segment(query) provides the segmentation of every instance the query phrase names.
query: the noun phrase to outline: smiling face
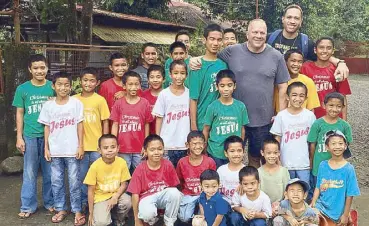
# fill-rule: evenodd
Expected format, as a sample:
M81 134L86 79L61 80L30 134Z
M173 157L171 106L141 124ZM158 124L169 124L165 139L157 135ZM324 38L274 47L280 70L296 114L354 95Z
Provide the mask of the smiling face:
M307 91L305 88L306 87L293 87L290 92L287 99L288 99L289 102L291 107L294 108L298 109L302 106L306 99Z
M171 58L174 60L183 60L187 58L187 53L184 49L180 47L176 47L171 54Z
M266 22L257 20L255 21L250 22L247 33L247 41L249 49L251 49L255 51L258 51L264 47L266 39L267 33L267 28L265 23Z
M297 77L299 73L303 63L303 56L301 54L297 53L292 53L288 59L287 60L286 64L289 72L291 76L296 77Z
M151 71L149 75L148 76L148 82L150 86L153 90L158 90L162 88L162 86L164 79L161 71Z
M242 143L234 142L236 143L231 143L228 145L228 149L225 151L225 155L229 160L232 163L236 165L242 163L243 158L244 154L243 145Z
M158 58L158 55L155 47L149 46L147 46L144 51L145 52L141 53L141 56L143 60L143 64L148 67L149 66L155 64Z
M326 62L329 61L330 57L333 55L334 49L333 44L331 40L323 39L325 40L321 40L315 48L314 50L317 56L318 60Z
M35 80L40 82L45 81L47 72L48 71L48 67L47 67L45 62L43 61L34 61L36 62L32 62L31 67L28 68L30 73L32 74L32 78Z
M264 146L264 150L261 151L261 155L264 157L266 161L269 165L273 165L277 164L277 162L280 156L280 153L278 145L274 144L265 144Z
M127 91L127 95L133 96L137 96L137 93L140 88L141 90L141 86L139 78L132 76L128 76L125 84L123 84L123 88Z
M347 149L347 145L343 137L337 136L331 136L327 145L326 144L326 149L330 152L332 156L339 157L343 156L344 151Z
M226 32L228 33L224 33L223 40L223 46L225 47L236 44L237 43L237 39L235 34L232 32Z
M219 182L216 180L203 180L201 183L202 190L203 190L206 195L207 199L208 199L215 195L219 188Z
M69 96L69 95L71 91L71 81L67 78L58 78L52 86L56 93L58 98L59 97L64 98L64 97Z
M217 85L218 90L221 97L227 98L232 97L232 95L235 89L236 89L236 85L231 78L229 78L225 77L227 78L222 78Z
M117 155L119 151L119 145L117 144L117 140L113 138L106 138L101 140L101 143L99 148L99 152L101 153L103 159L110 160L114 159Z
M255 195L258 190L259 186L259 182L254 175L247 175L242 178L241 184L242 188L246 195L251 196Z
M289 201L295 204L298 204L304 201L304 200L307 196L307 193L305 193L303 188L301 184L297 183L295 183L290 185L289 184L287 191L285 192L285 196L287 197Z
M206 52L213 53L211 54L216 54L219 50L222 45L222 42L223 36L222 32L216 31L212 31L208 33L208 35L205 39L205 43L204 43L206 48Z
M181 86L183 85L187 75L187 72L185 66L183 65L176 64L173 68L170 73L171 75L172 80L172 84L179 86Z
M191 139L189 143L186 143L186 145L190 152L190 154L195 156L196 157L200 156L204 150L205 146L205 142L203 138L199 137L195 137Z
M99 83L95 75L91 74L84 74L81 79L81 83L83 91L86 93L90 93L94 92L96 88Z
M109 69L112 71L113 75L121 78L125 72L127 72L129 68L129 65L127 59L123 58L118 58L120 59L116 59L112 60L112 62L110 66L109 64Z
M294 34L294 33L298 32L298 31L302 24L302 15L300 10L296 8L291 8L287 10L285 14L282 18L282 22L284 30L288 33Z
M324 106L325 109L328 116L332 118L337 118L342 111L343 107L344 107L342 101L340 99L336 98L330 98Z
M163 143L159 140L154 140L150 142L149 142L146 149L144 151L145 157L146 155L149 162L155 163L160 162L163 157L164 151L164 147Z

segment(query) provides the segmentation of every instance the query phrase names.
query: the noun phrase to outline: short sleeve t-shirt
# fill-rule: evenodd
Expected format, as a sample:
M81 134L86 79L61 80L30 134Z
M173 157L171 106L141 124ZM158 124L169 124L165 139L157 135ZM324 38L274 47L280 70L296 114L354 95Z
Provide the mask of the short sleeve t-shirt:
M224 198L228 203L232 205L232 198L235 193L237 193L236 190L239 184L239 170L235 171L231 171L229 168L229 164L226 164L221 166L217 169L220 179L220 192L224 197Z
M267 44L265 48L261 53L251 53L247 47L246 43L229 46L227 47L218 54L218 57L228 64L228 68L235 73L237 83L237 87L234 93L234 97L244 103L247 108L250 121L248 125L250 127L260 127L270 124L271 120L274 115L273 97L275 85L287 83L290 77L285 61L282 54Z
M142 66L139 66L133 70L135 72L139 74L141 78L141 89L144 90L148 89L149 88L148 79L147 73L148 69Z
M175 187L180 184L174 167L170 161L162 158L160 168L156 170L151 170L148 166L148 162L144 161L139 164L133 173L132 178L129 184L127 191L133 194L138 194L141 200L143 198L161 191L169 187Z
M305 75L301 74L300 73L297 77L292 79L288 81L288 85L289 85L295 82L301 82L306 86L308 91L306 100L305 101L302 106L302 107L307 109L310 110L320 107L320 102L316 87L314 81L310 78ZM279 106L278 89L275 89L275 97L274 95L276 110L277 114L280 111Z
M272 44L272 48L273 47L284 55L288 50L293 49L297 49L301 51L302 51L302 46L301 33L299 33L297 37L293 39L288 39L283 36L281 32L276 38ZM305 59L309 60L314 61L316 60L316 56L314 52L314 42L310 39L308 39L308 53L306 57L305 55ZM267 39L268 41L270 33L267 38Z
M285 109L280 112L276 116L272 127L270 133L281 137L281 146L280 144L281 158L282 166L286 167L289 170L301 170L310 169L309 152L307 140L308 135L311 127L316 119L314 113L306 109L304 109L296 115L289 113L288 109Z
M150 112L152 112L154 106L157 100L158 96L153 96L150 89L146 89L148 90L143 91L141 96L147 100L149 102L150 106ZM150 124L150 134L156 134L155 128L156 124L156 120L154 119Z
M124 91L123 87L118 85L115 83L113 78L110 79L102 83L101 85L98 93L103 97L104 97L107 102L110 111L111 111L116 100L115 100L114 96L117 92L122 91Z
M69 97L68 102L62 105L57 104L55 100L45 102L38 119L38 122L50 127L50 132L48 140L49 146L51 157L75 157L78 149L79 140L78 139L77 125L84 120L83 111L83 105L81 101L74 97Z
M359 196L360 192L356 175L354 167L348 162L342 167L338 169L332 169L329 165L329 161L324 161L320 164L317 180L316 188L320 188L320 194L316 203L315 207L331 219L336 223L344 212L346 197Z
M95 189L94 203L102 202L111 198L118 190L122 182L128 181L131 177L125 160L119 157L115 157L115 161L111 164L107 164L100 158L95 161L90 167L86 176L83 183L89 185L96 186Z
M245 105L240 101L233 99L233 103L230 105L226 105L222 104L220 100L216 100L208 106L205 118L204 125L210 126L210 130L208 142L208 152L214 157L222 159L226 159L226 156L224 154L224 143L225 139L232 135L235 135L241 137L241 134L243 126L249 123L249 119Z
M37 137L44 137L44 126L37 121L43 105L48 99L48 98L53 96L54 92L52 88L52 83L49 81L47 79L45 84L41 86L37 86L33 85L31 81L26 82L17 87L12 105L15 107L24 109L24 113L23 124L24 122L23 134L28 137L34 138Z
M183 150L187 149L185 144L187 139L187 136L190 131L189 101L189 91L186 87L182 95L177 96L171 92L170 88L165 88L159 95L152 112L153 116L162 117L163 121L160 133L160 136L163 138L165 150Z
M280 201L284 199L284 192L288 182L290 179L290 175L287 168L281 166L277 172L270 173L266 171L265 170L263 166L262 166L258 169L260 180L260 189L267 194L270 199L272 203L278 201Z
M172 84L172 80L170 74L170 65L173 61L173 59L172 58L168 58L165 63L165 80L163 84L163 88L167 88ZM187 76L184 82L184 86L188 88L189 88L189 76ZM188 68L190 58L186 58L184 61L187 66L187 71L191 70Z
M135 104L129 104L126 100L126 98L121 98L114 103L113 109L111 113L110 120L118 123L118 142L120 146L119 153L141 153L145 136L145 124L150 123L153 119L150 109L150 104L146 99L142 98Z
M218 98L219 94L216 84L216 77L219 71L228 68L225 62L217 58L215 61L208 61L201 58L202 64L201 70L189 70L190 84L190 99L197 101L197 126L199 131L202 131L205 122L205 118L207 107L214 101Z
M259 196L257 199L253 200L248 199L248 198L245 194L241 196L236 192L232 198L232 201L235 206L242 207L246 208L246 209L258 212L261 212L265 214L266 218L270 218L272 215L272 211L271 202L268 196L262 191L261 190Z
M331 155L325 147L326 133L333 130L334 131L339 130L344 134L346 138L348 143L351 143L353 139L352 136L352 130L350 125L345 121L339 118L336 123L332 124L327 123L323 118L318 118L313 124L311 128L308 136L307 141L311 143L316 143L316 147L314 155L312 173L315 177L318 173L319 164L323 161L330 159Z
M300 222L303 221L309 222L309 223L318 225L319 223L319 218L318 216L312 208L305 202L304 201L305 210L300 216L296 215L292 208L290 203L288 199L281 201L280 206L278 210L278 215L287 215L292 217Z
M305 62L301 68L301 72L313 80L316 86L320 102L321 107L316 108L314 111L317 119L327 114L323 107L324 101L324 97L329 93L334 92L338 92L344 95L348 95L352 93L347 79L341 82L336 82L334 75L336 68L332 63L328 67L322 68L316 66L314 62Z
M83 142L85 151L97 151L98 145L98 140L102 135L103 130L102 125L102 121L109 119L110 113L108 106L105 99L101 96L95 93L89 97L84 97L78 94L74 96L81 101L84 107L84 118L83 125L84 131Z
M216 193L209 199L206 198L206 193L202 192L199 199L199 202L203 208L204 212L205 220L209 226L213 224L218 214L219 215L225 215L231 211L229 204L222 197L219 193L219 192ZM226 217L224 216L219 226L227 226Z
M180 159L177 165L176 171L180 181L181 181L182 193L185 195L190 195L194 196L196 195L200 195L201 191L200 178L201 173L208 169L216 170L216 165L214 161L214 160L207 156L203 155L202 156L202 161L200 165L196 166L191 165L190 161L189 160L189 156Z

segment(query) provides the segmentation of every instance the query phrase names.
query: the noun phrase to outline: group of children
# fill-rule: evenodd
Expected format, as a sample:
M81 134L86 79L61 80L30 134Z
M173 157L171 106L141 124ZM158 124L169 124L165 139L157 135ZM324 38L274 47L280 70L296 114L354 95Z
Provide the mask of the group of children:
M189 70L187 66L188 60L189 36L186 32L177 35L176 40L170 47L171 57L163 67L156 65L157 55L154 44L144 44L141 56L144 64L135 70L129 70L128 59L119 53L111 54L109 68L114 76L100 85L100 78L95 68L84 68L81 73L82 93L70 97L71 77L65 72L54 74L52 83L46 79L47 67L45 58L39 54L31 57L29 67L32 79L17 88L13 104L17 109L17 147L24 155L24 169L19 218L27 218L37 210L36 186L38 167L41 163L43 178L43 204L53 215L51 220L55 223L62 222L67 215L67 210L64 178L67 171L71 210L75 215L74 225L110 225L125 225L128 212L133 209L135 225L154 225L160 215L164 215L164 223L168 226L180 222L198 225L318 225L319 218L344 225L348 223L352 198L360 194L353 166L344 159L352 156L347 144L352 142L351 126L344 120L347 116L345 95L351 93L347 81L336 82L333 75L334 69L328 60L333 53L334 44L331 38L320 38L316 43L317 62L303 63L303 54L297 50L289 50L285 56L291 79L287 91L288 107L278 112L270 132L273 136L263 141L262 148L263 164L259 169L244 165L245 126L249 121L246 106L232 96L236 86L236 77L223 61L217 58L224 37L222 27L213 24L206 27L204 31L205 54L202 59L202 69L197 71ZM84 213L88 210L89 215L87 220ZM230 46L235 39L230 38ZM100 86L98 94L94 92Z

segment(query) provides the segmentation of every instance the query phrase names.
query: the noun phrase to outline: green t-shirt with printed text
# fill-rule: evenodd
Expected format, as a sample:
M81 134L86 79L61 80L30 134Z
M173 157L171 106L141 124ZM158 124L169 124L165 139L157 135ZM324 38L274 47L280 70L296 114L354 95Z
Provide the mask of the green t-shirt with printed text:
M220 102L220 100L216 100L210 104L207 110L205 119L204 124L210 126L210 129L208 141L208 147L207 151L214 157L222 159L226 159L224 152L224 140L230 136L235 135L241 137L242 127L249 123L248 113L245 105L240 101L233 99L233 103L230 105L225 105Z
M333 124L330 124L325 121L324 118L318 118L313 124L311 128L307 138L308 142L312 143L316 143L316 147L313 159L313 165L312 174L317 177L320 163L325 160L331 159L331 155L328 151L325 146L326 133L333 130L334 131L339 130L344 134L346 138L348 143L351 143L353 139L352 136L352 131L351 127L349 123L339 118L337 122Z
M209 105L218 98L219 93L216 86L216 77L217 73L221 70L227 69L227 64L223 61L219 59L212 61L207 61L202 58L202 66L200 70L189 70L190 86L190 99L197 100L197 124L198 130L202 131L204 126L206 112Z
M44 102L48 101L48 98L54 96L54 92L52 88L52 83L47 80L45 84L41 86L36 86L31 83L31 81L26 82L17 87L13 101L12 105L15 107L24 109L24 116L23 135L31 138L40 137L44 137L44 126L37 122L40 113Z

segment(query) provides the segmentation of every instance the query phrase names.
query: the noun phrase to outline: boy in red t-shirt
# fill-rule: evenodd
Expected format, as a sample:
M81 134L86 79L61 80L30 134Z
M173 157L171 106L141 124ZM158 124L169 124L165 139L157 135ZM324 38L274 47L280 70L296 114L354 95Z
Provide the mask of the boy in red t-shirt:
M129 170L132 165L134 169L141 161L141 155L140 155L145 137L149 135L149 124L153 119L149 102L145 99L138 96L138 92L141 87L141 79L140 75L133 71L128 71L123 75L122 80L123 87L126 91L125 96L115 102L112 109L110 118L113 122L111 133L118 137L118 141L120 146L119 155L120 157L124 158L127 163Z
M163 89L163 83L165 79L165 76L163 71L163 67L158 65L151 65L148 69L147 73L148 77L149 89L143 91L141 96L149 101L151 107L150 110L151 112L157 100L159 94ZM154 119L150 124L150 134L156 134L155 128L156 124L156 120Z
M110 112L111 112L113 106L115 101L118 99L122 98L124 95L124 91L122 83L122 78L124 73L128 71L129 67L128 61L126 57L122 54L117 52L118 53L113 53L110 57L110 61L109 68L112 72L113 76L112 78L102 83L99 90L98 94L102 96L106 99Z
M191 131L187 137L186 147L188 148L188 156L182 158L179 161L176 168L177 174L181 183L181 189L184 196L181 201L178 218L183 222L189 222L194 214L195 208L198 202L201 192L200 176L202 172L208 169L216 170L216 165L213 159L203 154L205 146L205 138L202 132L198 131Z
M316 41L314 50L317 56L317 61L313 62L305 62L301 69L301 73L306 75L311 78L314 82L317 89L321 107L315 108L314 111L317 119L326 115L325 109L321 106L324 106L324 98L326 94L334 92L338 92L345 96L351 94L350 86L347 80L341 81L335 78L334 73L337 67L330 63L329 58L333 55L334 51L334 42L332 38L327 37L323 37ZM347 120L347 101L346 96L344 106L340 115L341 119Z
M147 158L147 160L142 162L136 169L133 174L127 190L132 194L132 204L134 215L135 225L143 225L143 223L154 225L158 219L157 214L157 209L165 209L164 222L166 226L173 226L177 218L179 208L182 197L181 192L175 187L179 185L179 180L172 164L169 160L163 159L164 149L164 143L161 137L154 134L147 137L144 142L144 154Z

